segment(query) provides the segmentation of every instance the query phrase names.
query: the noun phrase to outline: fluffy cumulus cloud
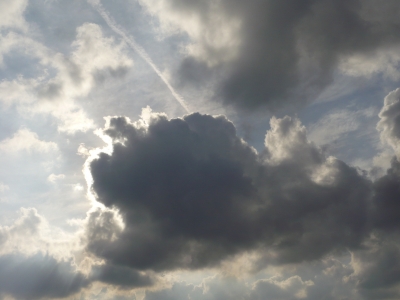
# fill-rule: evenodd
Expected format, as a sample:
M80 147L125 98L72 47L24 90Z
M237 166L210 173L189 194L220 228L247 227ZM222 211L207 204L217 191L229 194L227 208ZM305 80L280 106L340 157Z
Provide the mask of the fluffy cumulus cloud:
M379 1L361 0L342 1L342 0L305 1L253 0L244 2L224 0L219 1L167 0L140 0L150 13L159 18L162 30L168 34L183 32L189 36L190 42L185 51L187 56L183 61L180 68L181 79L185 82L190 81L197 83L204 80L212 74L218 73L218 82L215 93L218 98L222 98L225 102L249 109L264 106L273 109L289 103L299 105L312 99L332 81L333 73L339 65L343 73L355 76L368 76L384 72L390 77L397 78L398 74L396 70L399 60L396 50L399 46L400 40L395 34L399 28L398 13L398 3L394 0L386 1L384 6Z
M127 265L137 269L170 270L181 268L194 269L217 265L223 260L244 251L257 249L265 254L264 260L270 263L286 263L317 259L331 252L358 248L368 231L367 213L371 184L354 169L334 158L325 156L316 146L307 140L305 129L298 120L287 117L271 120L271 129L266 136L265 153L259 154L236 135L235 126L224 117L215 117L195 113L180 119L169 119L163 114L152 114L148 125L143 121L132 123L125 117L111 118L104 131L113 141L113 154L102 153L90 163L90 167L94 182L92 188L99 202L110 208L118 208L124 221L121 226L110 212L93 214L88 231L88 250L93 253L114 263Z
M265 139L265 149L259 153L237 136L235 126L223 116L212 116L195 113L176 119L168 119L165 114L150 113L134 123L125 117L109 117L102 133L112 145L113 151L98 152L89 159L92 179L91 189L96 199L105 206L89 214L85 232L88 252L107 261L111 266L128 268L133 272L190 270L220 267L241 255L256 254L248 262L253 270L261 270L270 265L298 265L321 260L326 262L318 267L322 277L310 276L310 272L294 272L257 281L232 284L241 291L225 286L229 280L215 278L215 292L209 287L183 283L145 294L147 299L232 299L231 291L245 299L320 299L323 293L330 293L330 300L348 296L353 299L390 299L399 295L400 278L397 273L399 250L397 243L400 226L398 221L399 177L399 163L395 156L387 174L372 182L356 169L337 159L327 155L307 138L306 129L296 117L272 118ZM346 257L346 253L351 253L351 260L346 263L331 259L336 255ZM386 116L381 114L382 123Z

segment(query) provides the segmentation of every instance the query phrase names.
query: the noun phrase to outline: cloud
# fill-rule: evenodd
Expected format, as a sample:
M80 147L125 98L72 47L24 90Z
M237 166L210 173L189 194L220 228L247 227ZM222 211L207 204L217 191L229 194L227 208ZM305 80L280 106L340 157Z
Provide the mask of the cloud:
M92 266L91 275L90 273L91 280L95 281L99 281L105 283L115 285L123 289L131 289L133 288L150 286L154 284L154 279L150 276L137 271L125 266L120 266L105 264L107 265L98 265Z
M339 65L340 70L344 73L354 77L363 76L371 78L374 75L381 74L393 80L398 80L400 76L398 68L400 63L399 46L398 45L394 46L391 46L384 49L357 55L355 55L342 59Z
M23 14L28 4L28 0L18 0L10 2L6 0L0 0L0 28L12 27L25 30L27 29L27 25L25 20Z
M4 252L5 245L3 245L13 239L25 238L35 236L38 234L40 226L43 224L44 220L37 212L37 210L32 208L21 208L20 212L21 216L15 221L15 223L10 226L4 226L0 227L0 243Z
M234 299L253 300L260 300L264 299L273 300L292 300L303 299L308 300L331 299L361 299L354 288L354 282L350 278L353 274L353 270L334 259L329 259L304 268L288 268L284 271L275 271L276 275L261 279L247 278L246 280L238 278L219 275L205 278L198 284L191 284L184 281L175 282L172 286L152 291L146 291L144 300L159 300L163 299L186 300L211 300L215 299L222 300ZM301 276L292 274L298 272Z
M24 79L22 76L14 80L10 81L4 80L0 82L0 100L6 108L10 107L13 103L31 103L35 101L35 98L33 94L35 85L37 81L33 80Z
M380 131L381 139L384 144L391 146L395 152L398 158L400 158L400 89L396 89L387 95L384 100L384 105L382 109L379 114L380 120L377 126L378 131Z
M378 179L374 183L374 199L373 197L374 210L373 219L375 223L375 227L381 230L388 231L396 230L400 229L400 204L398 200L400 196L400 162L396 158L392 158L391 167L387 170L387 174Z
M78 242L79 237L77 237L73 234L64 231L56 227L51 226L45 218L34 208L25 208L21 207L18 212L18 218L9 225L0 226L0 255L6 255L18 252L20 255L31 256L40 253L45 253L59 260L70 258L74 252L78 251L80 247Z
M307 290L309 287L315 285L313 281L304 281L298 276L294 276L285 280L281 280L273 278L266 280L261 280L256 283L251 297L253 299L272 299L276 300L291 299L298 299L307 298Z
M363 297L362 299L397 299L400 295L399 283L400 281L400 252L398 235L387 235L377 234L368 244L368 248L353 254L351 263L354 269L354 273L350 276L357 282L355 286L358 291Z
M22 151L25 151L29 153L34 152L43 153L47 153L51 152L58 151L58 147L56 143L43 141L39 139L37 134L27 129L23 128L18 131L10 138L5 139L0 142L0 151L8 153L14 153Z
M383 5L367 0L355 0L291 1L283 3L279 0L235 2L224 0L220 1L166 0L140 0L148 12L160 20L160 27L164 34L183 33L189 37L190 41L185 50L186 57L182 62L180 69L181 81L198 84L207 79L217 80L215 95L226 103L247 109L266 107L273 110L286 105L301 105L313 99L332 82L334 72L340 66L345 74L360 75L383 72L396 79L397 73L392 65L398 65L399 58L394 49L398 49L400 38L394 38L399 26L398 17L394 17L397 6L396 1L388 1Z
M71 51L70 56L55 52L29 37L12 32L5 35L0 44L1 62L4 55L18 53L30 58L38 59L42 73L34 79L26 79L21 76L11 81L1 81L0 87L4 88L0 93L0 101L4 103L6 108L16 104L20 111L28 115L42 113L53 115L59 122L58 130L70 134L79 131L85 132L94 126L93 120L89 119L79 102L82 97L87 97L94 87L108 78L123 78L134 63L126 54L126 45L122 43L116 43L114 39L105 37L99 25L91 23L86 23L77 28L76 40L71 44Z
M0 193L4 192L8 190L9 190L9 186L5 184L2 182L0 182Z
M50 174L47 179L49 182L54 183L59 180L61 180L65 178L65 175L63 174L55 175L57 174Z
M0 227L0 294L10 294L20 299L53 298L62 298L74 293L94 282L98 282L117 286L121 289L129 289L150 286L157 282L154 274L133 270L127 267L101 263L99 260L94 260L82 253L82 246L80 242L81 235L80 231L69 235L62 231L49 225L46 219L38 213L35 208L20 208L20 217L12 225ZM76 259L80 262L79 266L75 264ZM35 278L28 279L36 274ZM6 276L9 271L10 277Z
M309 138L313 141L320 145L328 144L336 141L348 133L358 130L362 123L363 119L367 118L371 118L374 114L374 108L368 108L366 109L359 109L355 111L348 109L334 111L324 116L314 124L311 125L309 129Z
M91 161L90 167L93 183L91 188L99 202L110 208L118 208L120 217L111 211L95 211L89 217L86 231L88 251L114 264L124 265L139 270L174 270L180 268L195 269L218 265L222 261L236 254L251 250L261 251L263 258L257 263L284 263L318 259L331 252L357 249L368 233L367 209L371 193L371 183L346 164L332 157L327 158L314 144L308 141L305 130L298 120L287 117L271 120L271 130L266 133L266 152L259 154L236 135L235 126L223 116L214 117L195 113L180 119L168 119L164 114L152 114L147 121L141 120L134 123L123 117L111 117L102 133L113 140L113 154L102 153Z
M101 5L100 1L95 0L91 1L89 0L88 3L92 5L97 11L111 29L116 33L121 36L124 41L129 45L129 47L139 54L139 55L153 70L165 84L170 91L172 95L179 104L184 108L186 112L190 112L185 101L175 90L170 84L168 79L159 69L148 54L143 47L142 47L135 41L133 37L128 35L124 29L110 16L106 9Z
M77 292L82 288L88 286L89 282L84 275L76 271L70 261L58 261L50 256L38 254L33 256L26 256L16 253L0 256L0 294L6 295L10 295L19 299L61 298L64 298Z
M76 50L72 54L72 60L80 69L82 78L78 78L80 74L76 74L75 80L84 80L83 86L90 85L90 75L93 75L102 70L108 72L109 72L108 76L118 77L122 76L126 73L128 68L132 67L133 61L126 55L126 45L123 43L117 44L114 39L105 37L99 25L91 23L86 23L77 28L77 33L76 40L72 43L72 47ZM101 76L99 73L97 76Z

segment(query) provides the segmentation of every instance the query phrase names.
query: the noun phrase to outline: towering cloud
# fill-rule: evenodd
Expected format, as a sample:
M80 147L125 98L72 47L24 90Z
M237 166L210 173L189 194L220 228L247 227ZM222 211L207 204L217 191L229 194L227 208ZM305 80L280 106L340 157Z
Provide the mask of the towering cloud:
M287 117L271 120L271 129L266 136L266 148L264 153L259 154L236 135L235 126L224 117L215 117L195 113L180 119L169 119L163 114L152 114L148 124L142 120L132 123L125 117L111 118L103 133L113 139L113 154L101 153L98 159L93 160L90 166L94 182L92 188L98 200L108 207L119 209L124 225L119 223L111 211L92 213L87 231L89 251L116 264L127 265L135 269L170 270L180 268L196 269L219 264L222 260L247 250L259 250L268 263L285 262L297 262L319 258L330 252L357 248L368 232L367 211L371 193L371 183L346 164L334 158L325 156L317 147L307 140L305 129L298 120Z

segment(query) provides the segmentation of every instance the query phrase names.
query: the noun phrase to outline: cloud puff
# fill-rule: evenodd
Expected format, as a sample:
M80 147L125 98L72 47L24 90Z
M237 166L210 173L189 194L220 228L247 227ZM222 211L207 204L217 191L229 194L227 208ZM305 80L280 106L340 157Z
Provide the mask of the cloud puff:
M24 128L25 129L21 129L13 135L13 137L0 141L0 151L11 153L15 153L21 151L25 151L29 153L31 152L46 153L52 152L54 151L58 151L58 147L56 143L43 141L39 139L37 134L29 130Z
M39 230L40 226L44 221L43 217L38 214L36 209L32 208L21 208L20 213L21 211L21 216L17 219L15 223L10 226L4 226L0 227L0 244L2 247L2 251L6 248L4 244L8 242L12 239L19 238L26 238L36 236Z
M3 105L7 108L11 106L12 104L17 103L31 103L35 101L34 88L36 84L35 80L18 77L20 78L15 79L11 81L3 80L0 83L0 100ZM1 61L2 56L0 60Z
M50 174L47 179L49 182L54 183L59 180L61 180L65 178L65 175L63 174L57 174L59 175L54 174Z
M382 109L379 114L380 120L376 128L381 132L381 139L383 143L387 144L392 147L396 154L399 160L400 158L400 89L396 89L387 95L384 100L384 105Z
M134 123L123 117L110 118L103 133L113 140L113 154L102 153L89 164L93 180L92 189L98 200L108 208L118 208L122 221L111 211L95 211L89 218L87 229L88 250L112 263L129 266L135 269L171 270L178 268L194 269L217 265L223 260L243 251L260 249L268 262L296 262L319 258L330 252L358 247L368 232L367 209L370 196L370 182L358 174L356 170L336 159L327 157L313 144L307 140L305 129L298 120L287 117L271 120L271 130L266 133L266 152L259 154L236 135L235 126L223 116L214 117L195 113L180 119L168 119L164 114L152 114L148 121L140 120Z
M224 0L220 1L166 0L140 0L150 13L158 17L163 31L169 34L180 32L189 35L190 42L186 49L187 56L180 66L181 81L198 83L209 78L211 74L218 73L219 77L215 94L227 103L248 109L266 106L270 109L275 109L288 104L301 105L318 95L332 80L333 72L339 64L346 74L361 75L384 71L393 77L399 76L388 64L398 64L399 58L393 49L398 48L400 39L395 37L399 26L396 1L385 1L385 5L369 0L339 0L305 1L253 0L244 2ZM353 62L362 62L362 66Z
M28 4L28 0L18 0L10 2L5 0L0 0L0 28L8 27L12 27L27 30L27 25L23 16L23 14Z

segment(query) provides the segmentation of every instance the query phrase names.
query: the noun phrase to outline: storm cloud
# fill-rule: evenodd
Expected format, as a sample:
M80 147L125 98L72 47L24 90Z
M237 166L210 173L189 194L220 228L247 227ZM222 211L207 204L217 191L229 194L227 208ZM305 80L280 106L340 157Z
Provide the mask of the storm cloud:
M168 119L164 114L152 114L149 120L132 123L125 117L110 118L103 133L113 139L113 154L102 153L90 163L90 167L94 182L92 188L98 201L110 208L117 208L123 220L123 226L113 211L96 211L90 215L87 230L89 251L117 265L125 265L135 269L171 270L179 268L197 269L217 265L223 260L248 250L259 250L265 254L264 260L268 263L286 263L317 259L329 253L358 248L369 231L368 210L372 187L371 182L359 174L357 170L332 157L326 157L323 152L307 139L305 128L300 124L299 120L288 117L271 120L271 129L267 132L264 152L260 154L238 137L234 125L223 116L214 117L195 113L180 119Z
M370 64L381 52L400 46L400 39L397 34L400 26L397 1L389 1L361 0L292 0L288 1L270 0L233 1L227 0L216 1L170 0L140 0L150 13L159 18L162 30L168 34L183 32L189 36L190 42L185 51L187 55L183 60L179 71L181 82L197 84L205 81L213 74L218 74L215 95L226 103L247 109L266 107L273 110L288 105L300 106L312 100L333 81L333 73L339 69L349 74L366 63ZM358 62L354 68L347 72L347 66L355 58ZM376 70L387 67L374 66ZM397 57L392 63L398 62Z

